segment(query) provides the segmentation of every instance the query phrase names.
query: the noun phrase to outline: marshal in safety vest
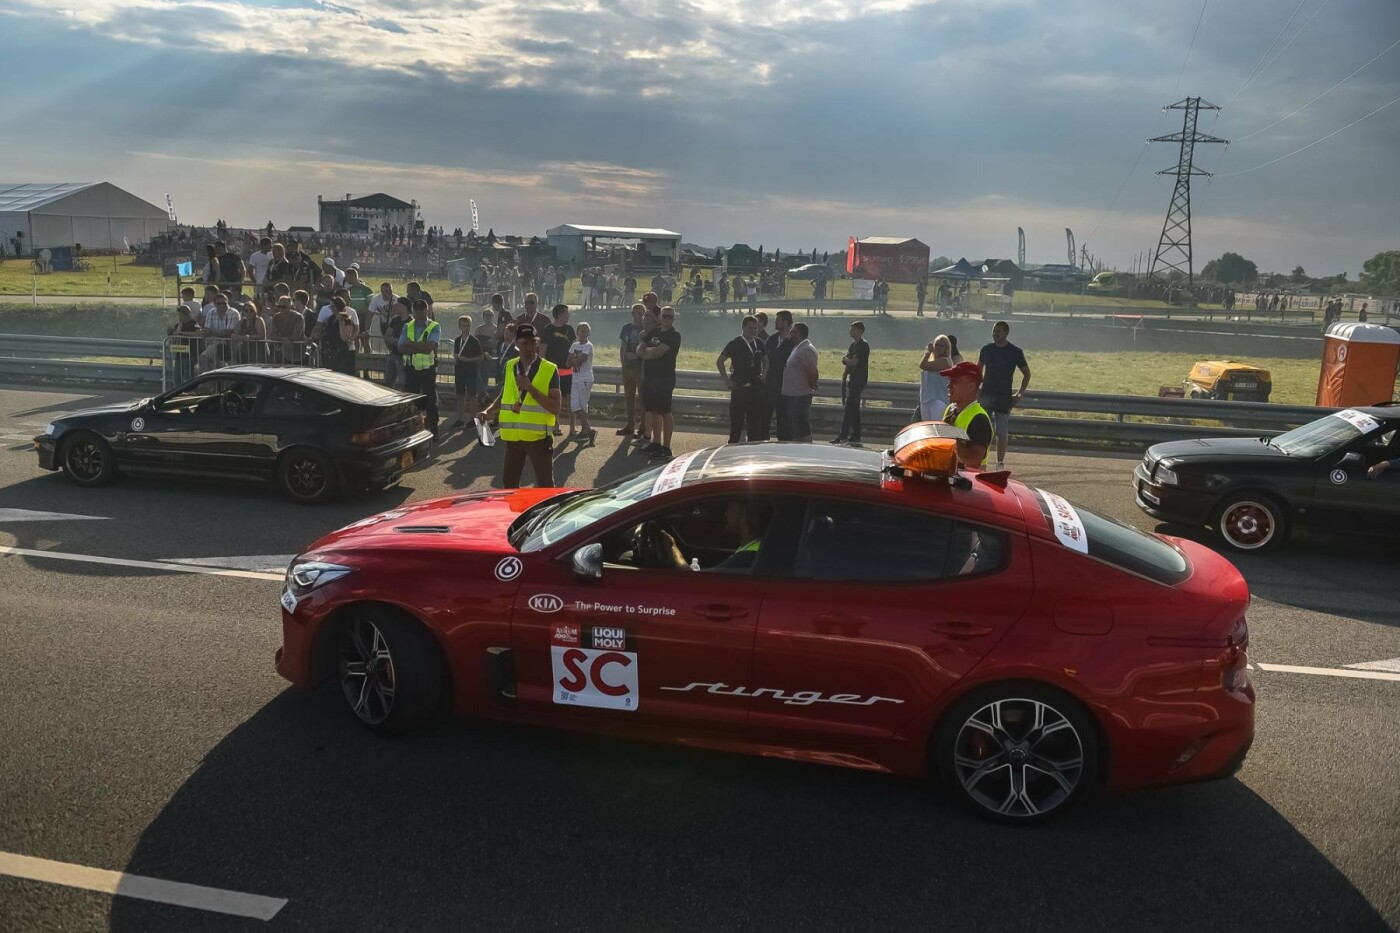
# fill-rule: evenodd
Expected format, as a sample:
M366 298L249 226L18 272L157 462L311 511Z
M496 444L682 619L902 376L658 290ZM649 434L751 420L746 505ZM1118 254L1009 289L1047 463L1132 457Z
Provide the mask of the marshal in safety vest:
M417 323L411 319L405 324L405 332L407 341L414 342L425 339L436 330L440 331L440 326L436 321L428 320L423 327L421 333L416 331ZM414 352L406 358L407 367L416 370L426 370L436 365L436 357L434 353Z
M953 405L949 404L945 409L943 416L944 421L966 432L973 420L980 415L988 421L989 437L992 433L992 420L989 415L979 402L974 401L956 414L955 418L949 418L953 413ZM985 466L987 455L985 451L981 462L973 464L967 464L967 466L981 468Z
M516 382L516 366L513 361L506 369L499 413L500 436L502 440L530 442L546 438L556 422L556 417L528 395L523 396ZM540 356L538 369L531 383L540 394L548 396L551 382L557 372L557 367ZM514 412L512 406L518 401L522 402L520 413Z

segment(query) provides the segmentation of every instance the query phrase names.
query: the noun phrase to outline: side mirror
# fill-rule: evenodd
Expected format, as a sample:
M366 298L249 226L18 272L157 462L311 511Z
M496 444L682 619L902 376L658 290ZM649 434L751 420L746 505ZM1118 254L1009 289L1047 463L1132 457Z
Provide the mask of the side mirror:
M1339 465L1365 465L1365 459L1360 453L1354 452L1348 452L1339 460Z
M603 575L603 551L601 543L593 543L579 549L573 554L572 563L574 572L580 579L601 579Z

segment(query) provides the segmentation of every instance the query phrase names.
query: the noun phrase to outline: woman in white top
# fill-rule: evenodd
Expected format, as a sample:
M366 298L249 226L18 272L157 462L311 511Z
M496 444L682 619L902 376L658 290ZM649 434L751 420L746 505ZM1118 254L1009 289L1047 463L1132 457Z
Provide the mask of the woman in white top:
M569 348L569 365L573 372L569 415L570 425L569 438L575 437L575 416L581 425L577 436L580 441L593 441L596 437L596 430L592 429L588 417L589 402L594 381L593 364L594 348L590 341L591 327L584 321L577 327L577 339Z
M939 373L955 366L951 341L946 335L939 334L927 347L925 355L920 363L920 393L919 416L924 421L941 420L949 403L948 380Z

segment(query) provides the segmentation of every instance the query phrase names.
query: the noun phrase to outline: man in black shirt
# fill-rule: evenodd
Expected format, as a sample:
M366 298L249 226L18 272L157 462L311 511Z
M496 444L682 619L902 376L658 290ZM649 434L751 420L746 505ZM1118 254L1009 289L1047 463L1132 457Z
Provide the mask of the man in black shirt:
M640 436L644 433L644 426L638 417L637 400L642 378L642 361L637 352L645 329L642 322L647 308L644 304L636 303L631 308L631 320L622 327L619 333L619 355L627 418L625 425L615 433L622 437L630 437L635 433Z
M1009 341L1010 324L1000 320L993 327L993 342L984 346L980 351L978 363L982 373L981 403L991 416L996 438L996 453L995 470L1003 470L1009 434L1010 411L1017 404L1028 387L1031 373L1023 351ZM1017 369L1022 373L1020 388L1012 392L1013 374Z
M551 323L542 328L539 332L544 358L556 366L559 378L561 397L568 399L572 390L572 370L568 367L569 348L576 339L575 331L568 323L570 315L568 304L560 304L553 306ZM561 436L562 431L557 422L552 429L554 436Z
M870 345L864 340L865 325L860 320L852 323L849 332L852 342L847 354L842 360L844 369L842 387L843 402L845 406L842 425L838 435L831 443L837 445L847 443L858 448L862 445L860 406L863 392L868 382Z
M747 428L747 439L751 441L762 440L766 432L759 422L762 416L763 374L767 358L762 343L758 340L759 322L755 316L745 316L742 322L742 333L727 344L716 359L716 366L730 393L729 419L730 423L729 443L738 443ZM726 372L726 360L731 368Z
M644 320L647 327L647 334L638 352L643 361L642 397L646 431L651 443L643 450L655 459L671 459L673 455L670 448L674 427L672 412L672 400L676 379L676 363L681 344L681 335L674 329L675 309L669 305L661 308L659 313L648 310Z
M242 294L241 286L246 274L244 265L240 257L235 253L228 252L224 241L220 240L215 243L215 262L218 269L220 284L233 295L238 296Z
M765 376L768 390L765 395L766 407L760 422L761 436L755 439L767 440L770 436L769 427L770 422L769 413L776 412L776 438L785 441L793 440L785 406L782 402L782 385L785 366L795 344L791 338L793 319L790 310L780 310L775 315L775 333L769 337L765 344L766 363Z
M404 359L399 349L400 338L410 316L412 308L412 300L405 296L396 299L392 307L393 315L383 322L381 335L386 347L385 372L385 383L395 388L403 389L406 379L406 369Z

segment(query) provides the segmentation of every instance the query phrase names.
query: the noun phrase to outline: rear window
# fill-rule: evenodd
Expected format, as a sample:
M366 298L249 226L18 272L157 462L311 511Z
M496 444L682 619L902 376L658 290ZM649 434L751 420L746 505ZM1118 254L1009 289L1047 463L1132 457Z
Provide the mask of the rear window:
M327 370L314 370L289 374L283 377L288 381L304 385L342 400L362 404L382 404L397 398L402 394L366 380Z
M1190 577L1190 565L1181 552L1159 538L1092 511L1075 506L1056 494L1036 489L1041 509L1056 538L1066 547L1166 585L1174 585Z

